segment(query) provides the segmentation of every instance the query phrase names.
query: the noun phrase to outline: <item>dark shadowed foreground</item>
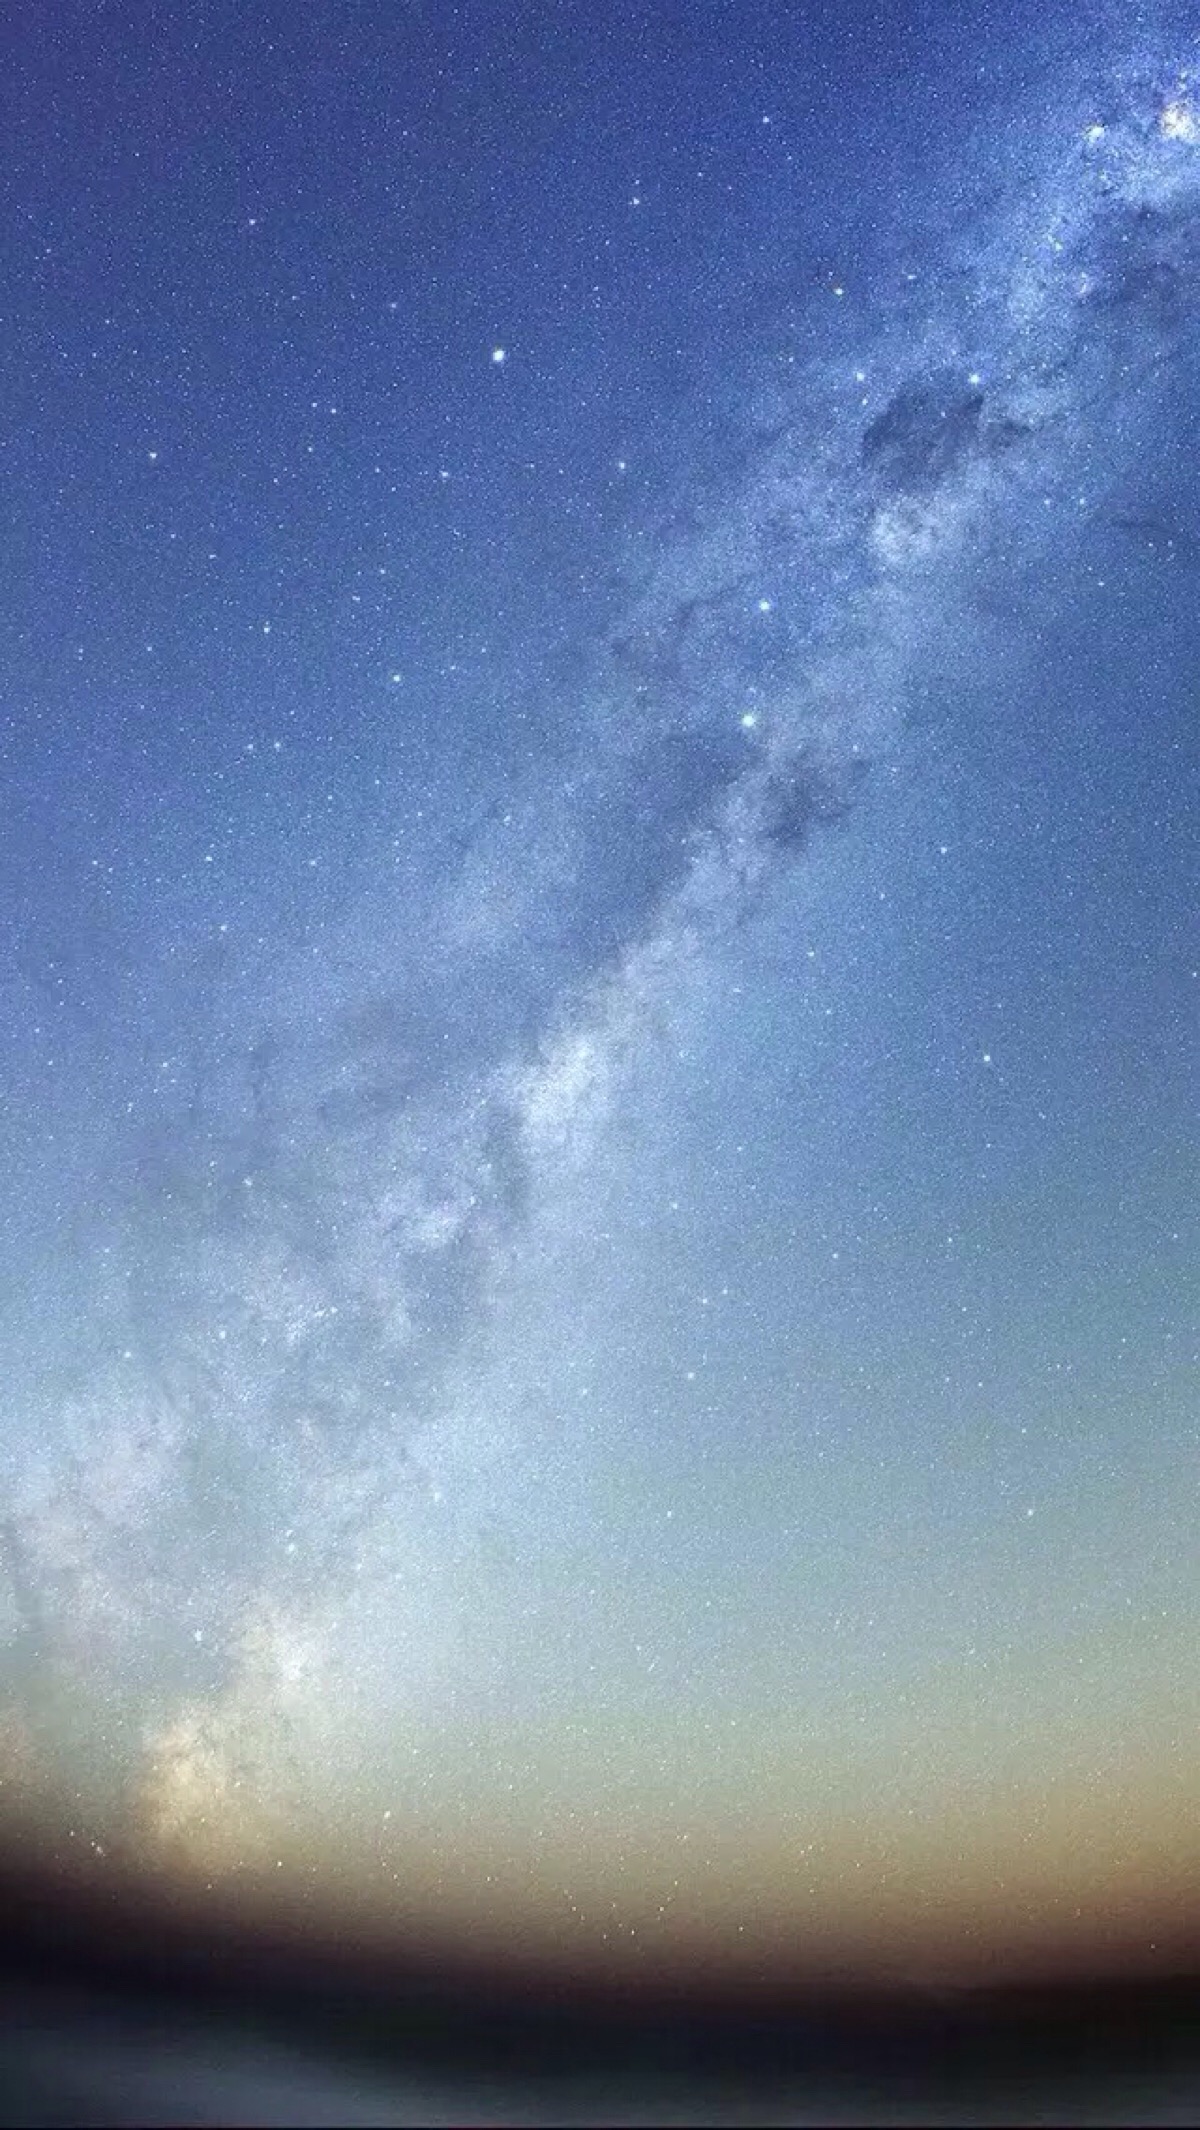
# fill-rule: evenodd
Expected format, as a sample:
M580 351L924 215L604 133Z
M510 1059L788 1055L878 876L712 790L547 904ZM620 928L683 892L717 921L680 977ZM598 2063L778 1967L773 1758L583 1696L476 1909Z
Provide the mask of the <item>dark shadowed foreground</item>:
M866 1989L801 1980L731 1993L704 1976L601 1989L515 1964L505 1970L404 1947L391 1951L279 1927L206 1921L9 1865L0 1876L0 2121L7 2125L615 2123L1191 2123L1200 2115L1200 1960L1165 1977L1110 1975L1000 1988Z

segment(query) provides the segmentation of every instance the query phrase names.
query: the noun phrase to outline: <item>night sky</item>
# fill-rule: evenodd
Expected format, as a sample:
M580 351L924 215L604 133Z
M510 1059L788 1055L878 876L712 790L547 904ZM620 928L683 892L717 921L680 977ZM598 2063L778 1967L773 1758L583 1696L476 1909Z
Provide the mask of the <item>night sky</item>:
M1197 1419L1200 1006L1200 54L1182 8L734 3L57 0L9 12L0 37L0 1353L0 1812L69 1858L207 1900L283 1906L598 1968L780 1962L926 1976L1084 1957L1165 1958L1200 1896Z

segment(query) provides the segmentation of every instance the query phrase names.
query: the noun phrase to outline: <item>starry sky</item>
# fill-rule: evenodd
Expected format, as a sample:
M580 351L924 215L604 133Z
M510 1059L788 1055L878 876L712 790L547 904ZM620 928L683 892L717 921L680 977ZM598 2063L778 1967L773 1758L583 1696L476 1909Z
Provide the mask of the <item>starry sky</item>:
M1167 1957L1200 1897L1197 1513L1200 505L1200 54L1182 8L698 0L604 9L575 0L261 0L56 0L1 31L0 1132L0 1817L84 1865L209 1899L534 1954L579 1970L802 1966L925 1976L1076 1959Z

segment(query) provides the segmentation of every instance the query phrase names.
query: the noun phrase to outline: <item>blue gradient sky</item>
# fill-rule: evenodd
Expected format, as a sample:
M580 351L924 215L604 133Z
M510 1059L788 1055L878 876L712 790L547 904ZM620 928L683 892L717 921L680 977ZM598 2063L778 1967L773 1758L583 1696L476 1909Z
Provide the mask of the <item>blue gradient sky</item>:
M867 17L769 5L654 9L136 6L63 5L5 36L0 1022L3 1105L0 1769L14 1824L34 1808L60 1853L211 1894L535 1947L573 1964L802 1961L916 1972L1168 1948L1197 1894L1197 508L1200 60L1171 11L898 8Z

